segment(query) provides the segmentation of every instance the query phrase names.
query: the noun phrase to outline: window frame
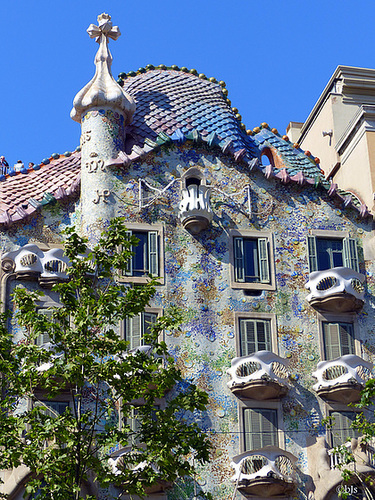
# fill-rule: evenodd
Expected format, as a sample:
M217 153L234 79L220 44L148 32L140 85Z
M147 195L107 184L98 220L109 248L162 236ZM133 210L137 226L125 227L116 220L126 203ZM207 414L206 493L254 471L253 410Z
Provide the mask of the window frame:
M187 189L187 183L188 179L194 178L199 180L199 185L204 186L206 186L206 178L204 174L199 168L195 167L190 167L181 175L180 182L180 191L182 192L183 189Z
M276 288L275 271L273 234L269 232L233 229L229 232L230 240L229 242L230 272L231 287L234 289L261 290L275 290ZM235 239L240 237L244 240L249 239L260 240L265 239L267 244L266 248L268 261L269 282L248 282L236 280L236 260ZM258 254L258 266L260 262L260 258Z
M316 239L338 240L342 241L343 245L342 257L343 259L343 266L352 269L357 272L359 272L359 261L358 242L357 238L351 237L349 232L343 231L317 230L313 230L307 235L306 246L307 261L309 273L317 271L326 271L319 268L318 256L316 250ZM350 260L351 265L354 261L354 266L348 265ZM355 245L352 250L350 244ZM313 252L310 251L313 244ZM316 262L314 263L314 258Z
M320 356L321 360L329 361L326 356L324 329L323 323L349 323L353 325L353 332L354 350L353 354L362 357L358 321L355 313L350 313L338 315L318 313L318 326L319 340Z
M282 405L280 401L265 401L241 400L238 406L239 416L238 420L240 428L240 447L241 453L253 450L247 450L246 447L245 418L244 418L246 410L276 410L276 417L277 427L276 431L277 437L278 442L277 447L281 449L285 449L285 439L283 423L283 418Z
M36 304L36 311L41 314L45 314L41 311L46 311L48 317L50 311L52 313L54 312L50 309L53 308L61 308L62 304L59 302L52 300L51 297L46 296L44 297L40 297L40 299ZM50 337L48 334L48 340L44 342L40 343L38 343L38 339L40 338L40 334L35 340L35 345L41 347L47 343L50 342Z
M73 402L69 390L67 389L58 394L52 399L48 400L48 392L37 387L34 391L35 402L30 396L28 399L28 410L31 410L35 405L35 403L41 402L46 403L50 402L55 403L67 403L72 412L73 410Z
M324 418L329 418L333 412L343 413L344 412L349 413L353 413L354 417L361 412L357 409L353 408L349 408L348 406L342 404L336 403L332 403L326 402L324 405ZM326 432L326 440L330 449L334 448L333 442L332 429L327 427ZM344 442L339 444L343 444L348 441L344 441ZM349 434L347 437L350 438Z
M147 313L156 314L156 319L157 319L162 316L163 312L162 308L148 307L143 311L139 314ZM123 340L127 340L126 337L126 319L124 319L120 321L120 338ZM159 341L163 341L164 339L164 333L159 334ZM132 349L129 343L129 350L131 350ZM144 345L145 344L140 344L140 346ZM136 347L132 348L136 350Z
M130 233L139 232L150 234L148 233L153 232L157 232L158 260L158 276L155 276L158 280L161 285L164 285L165 281L164 272L164 226L160 224L132 223L128 222L130 223L126 223L126 227ZM143 284L149 282L149 276L133 276L123 271L118 273L118 280L121 282L130 283L134 283Z
M277 336L277 328L276 315L268 313L256 313L242 312L236 311L234 314L235 334L236 344L236 352L238 357L243 357L247 355L241 355L241 331L240 322L241 320L268 321L270 322L270 329L271 351L278 355L279 354Z

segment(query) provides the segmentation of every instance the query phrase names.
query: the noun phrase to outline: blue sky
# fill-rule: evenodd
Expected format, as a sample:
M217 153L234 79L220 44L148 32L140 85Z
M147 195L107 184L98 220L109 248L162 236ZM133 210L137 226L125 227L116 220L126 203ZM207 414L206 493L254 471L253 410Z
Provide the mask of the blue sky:
M79 144L80 126L69 118L73 97L93 76L97 44L85 33L88 25L96 22L97 15L103 12L111 13L113 23L120 27L122 35L116 42L111 41L110 48L114 59L112 68L114 76L150 64L178 65L192 68L226 82L232 105L238 108L248 129L265 121L283 133L289 121L304 121L338 64L375 68L375 2L360 0L301 1L201 0L180 1L174 0L153 1L43 0L21 0L13 2L2 2L0 13L2 21L0 46L2 67L1 87L3 116L0 137L0 154L4 154L11 165L18 160L38 162L52 154L74 149Z

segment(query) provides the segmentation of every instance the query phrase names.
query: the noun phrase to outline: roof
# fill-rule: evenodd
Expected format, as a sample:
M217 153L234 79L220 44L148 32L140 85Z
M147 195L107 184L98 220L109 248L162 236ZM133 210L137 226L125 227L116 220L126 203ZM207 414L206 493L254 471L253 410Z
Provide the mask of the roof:
M79 190L80 182L80 153L77 152L73 153L65 153L69 156L63 155L53 155L56 157L49 160L43 160L46 162L28 169L24 168L21 172L13 172L9 175L5 175L0 176L0 226L6 227L14 223L22 220L33 214L41 207L57 200L69 198L76 194Z
M208 79L203 75L197 76L196 71L183 68L150 67L147 71L141 68L137 73L120 74L120 86L136 100L136 110L132 123L127 126L125 149L112 163L125 166L140 159L153 150L186 142L203 143L210 148L218 148L236 162L245 164L250 171L257 167L268 178L273 177L284 183L291 182L325 188L331 196L341 196L344 206L352 205L358 209L363 217L368 215L367 208L353 195L341 191L334 185L325 180L320 168L318 159L301 150L297 144L291 144L286 136L281 137L275 129L270 129L266 123L252 131L246 129L236 108L231 108L224 82L218 82L213 78ZM55 154L32 168L0 177L0 226L6 226L27 218L40 207L56 200L62 200L77 195L80 183L80 147L73 153ZM262 165L260 159L265 153L271 161L269 165Z

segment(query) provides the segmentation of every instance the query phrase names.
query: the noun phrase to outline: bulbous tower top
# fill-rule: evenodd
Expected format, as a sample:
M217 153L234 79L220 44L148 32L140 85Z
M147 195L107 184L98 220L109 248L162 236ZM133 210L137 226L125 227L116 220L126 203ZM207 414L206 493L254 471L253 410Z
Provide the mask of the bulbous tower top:
M118 26L113 26L110 15L104 13L98 16L98 26L91 24L87 30L90 38L94 38L99 44L99 48L95 58L96 71L94 76L90 82L75 96L73 103L73 108L70 114L71 118L80 123L83 115L90 109L103 106L108 107L123 114L125 118L125 124L129 124L131 121L136 108L133 98L126 93L114 79L111 72L112 57L108 47L109 38L116 40L121 34Z

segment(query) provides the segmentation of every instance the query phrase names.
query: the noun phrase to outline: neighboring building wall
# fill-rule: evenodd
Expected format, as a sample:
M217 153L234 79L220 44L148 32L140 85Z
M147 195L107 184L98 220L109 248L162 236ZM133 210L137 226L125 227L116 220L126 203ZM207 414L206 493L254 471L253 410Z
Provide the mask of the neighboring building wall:
M373 132L373 117L375 78L375 70L340 66L336 70L300 131L297 141L303 149L313 151L321 160L320 165L326 177L338 183L342 189L358 194L373 213L375 185L373 177L375 166L373 158L372 139L367 150L366 139L359 137L363 133L368 134ZM323 132L328 132L332 130L332 136L323 136Z
M334 147L335 141L335 136L323 136L322 132L324 131L329 132L330 130L334 130L334 117L333 100L339 97L330 95L319 112L314 118L313 122L301 140L299 136L296 140L302 149L311 151L315 155L319 157L321 161L320 166L326 176L335 166L338 160L337 152Z
M369 141L374 142L369 132L362 134L358 141L353 141L341 156L341 164L333 178L334 182L347 189L364 199L368 205L370 210L374 209L373 202L373 178L375 171L370 169L371 164L370 161L371 145L369 148Z

